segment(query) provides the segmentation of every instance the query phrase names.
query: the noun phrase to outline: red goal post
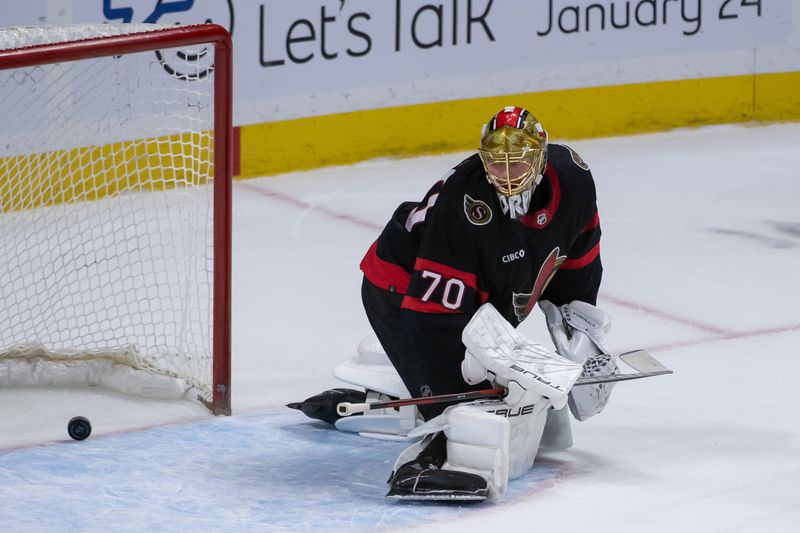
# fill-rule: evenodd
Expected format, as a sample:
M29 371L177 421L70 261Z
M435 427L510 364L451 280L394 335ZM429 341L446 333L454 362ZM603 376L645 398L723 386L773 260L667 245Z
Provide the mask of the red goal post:
M33 100L32 93L44 93L48 98L30 106L30 120L6 121L0 146L0 214L14 234L0 245L17 250L18 263L0 265L8 276L2 283L21 296L0 298L0 306L11 310L0 316L0 349L12 353L5 360L24 362L33 344L37 364L48 357L69 365L94 357L117 364L134 351L134 372L145 371L186 380L191 396L204 402L215 415L231 413L231 190L232 168L232 43L229 33L219 25L205 25L144 28L129 34L121 25L118 34L77 38L0 50L0 98L11 99L8 116ZM187 77L165 62L161 50L176 50L181 60L202 58L208 45L213 46L213 61ZM83 83L80 78L89 66L70 72L68 64L101 59L122 64L120 73L109 75L102 68ZM61 239L66 230L84 219L74 212L101 212L93 203L110 205L96 220ZM189 209L180 204L190 188L213 189L208 200L195 201ZM77 123L74 132L61 126L65 138L59 142L46 139L42 132L54 130L71 120ZM213 77L213 96L201 96L190 81ZM124 275L96 268L90 278L74 273L103 263L124 269ZM211 133L192 112L206 113L212 104ZM163 237L173 227L196 230L198 235ZM107 244L83 242L98 227ZM12 337L18 315L28 317L19 338ZM124 66L123 60L147 53L142 66ZM50 326L50 318L37 319L43 309L67 326ZM121 259L108 252L128 236L131 244L120 248ZM211 361L191 348L207 341ZM178 338L186 330L195 327L198 341ZM48 79L44 66L68 65ZM68 273L50 275L55 266L70 262ZM126 90L142 92L125 104L120 95ZM181 300L193 290L190 279L209 286ZM102 85L108 76L115 78L93 98L93 87ZM181 116L168 119L168 106L180 107ZM71 308L52 310L66 300L80 317L70 316ZM114 226L114 216L130 215L130 221ZM30 140L19 141L15 134L33 130ZM58 286L63 279L74 280L75 289ZM96 122L82 123L105 105ZM163 132L149 133L155 122L163 122ZM75 139L94 134L98 137L84 144ZM158 265L152 268L138 263L153 258ZM154 339L153 356L146 352L150 336ZM129 336L124 330L127 325L142 330ZM210 265L205 272L192 272L195 265ZM37 258L32 248L50 254L44 259ZM137 120L140 124L128 134L122 131ZM132 388L147 393L152 383ZM153 279L162 284L160 290L149 287ZM178 206L175 213L151 215ZM52 86L72 86L61 94ZM176 303L160 305L171 298L174 288ZM146 109L145 117L136 117L137 108ZM176 197L157 201L156 195L172 195ZM74 259L83 250L90 250L86 257ZM65 250L57 258L53 249L61 247ZM101 289L95 296L85 296L95 288ZM54 99L64 98L63 110ZM145 234L145 227L153 227L153 234ZM65 384L75 384L70 373ZM147 76L159 79L148 85ZM100 34L113 25L102 25ZM118 121L103 122L109 115ZM142 131L147 140L135 138ZM211 314L210 325L202 315ZM159 242L147 250L150 240ZM42 265L41 272L28 272Z

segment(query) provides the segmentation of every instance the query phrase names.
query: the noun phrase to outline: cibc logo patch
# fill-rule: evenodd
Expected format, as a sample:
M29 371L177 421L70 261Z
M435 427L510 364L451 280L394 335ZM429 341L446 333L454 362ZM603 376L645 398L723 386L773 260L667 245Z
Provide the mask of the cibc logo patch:
M509 254L504 255L501 259L502 263L507 264L511 262L525 257L525 252L524 248Z
M484 202L480 200L475 200L465 193L464 198L464 207L465 213L470 223L481 226L488 224L491 220L493 215L490 207Z

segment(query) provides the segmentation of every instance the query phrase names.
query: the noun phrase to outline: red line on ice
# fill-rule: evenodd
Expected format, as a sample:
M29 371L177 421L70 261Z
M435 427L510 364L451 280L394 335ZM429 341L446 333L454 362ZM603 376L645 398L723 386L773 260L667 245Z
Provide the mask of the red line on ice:
M800 324L759 329L750 331L736 332L727 332L710 337L673 342L668 342L657 345L653 345L646 348L648 350L655 351L687 346L693 346L711 343L719 341L748 338L796 331L800 331Z
M734 334L731 331L691 319L682 317L652 308L639 303L633 302L603 293L600 297L616 305L640 311L667 320L675 322L717 335L723 335Z
M383 230L383 225L379 225L362 219L321 206L312 204L304 201L278 192L247 184L241 184L239 185L253 192L305 210L312 210L317 211L335 219L351 223L360 227L372 230L379 231Z
M800 330L800 324L794 325L741 332L732 331L692 319L679 316L638 303L621 298L602 293L601 298L615 305L632 309L666 320L679 323L714 335L710 337L664 344L648 347L653 350L702 344L724 340L743 338ZM378 231L382 230L383 226L324 207L312 204L287 195L253 185L241 183L238 185L259 194L299 208L318 211L332 218L350 223L360 227Z

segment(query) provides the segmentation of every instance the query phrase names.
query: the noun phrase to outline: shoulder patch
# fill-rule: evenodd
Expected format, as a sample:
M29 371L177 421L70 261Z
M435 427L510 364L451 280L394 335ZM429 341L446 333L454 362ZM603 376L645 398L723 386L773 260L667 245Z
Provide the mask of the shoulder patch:
M588 171L589 167L575 151L569 146L565 146L569 151L572 159L575 164L583 170Z
M469 222L475 225L486 225L491 221L493 214L488 204L480 200L475 200L465 193L464 198L464 210Z

